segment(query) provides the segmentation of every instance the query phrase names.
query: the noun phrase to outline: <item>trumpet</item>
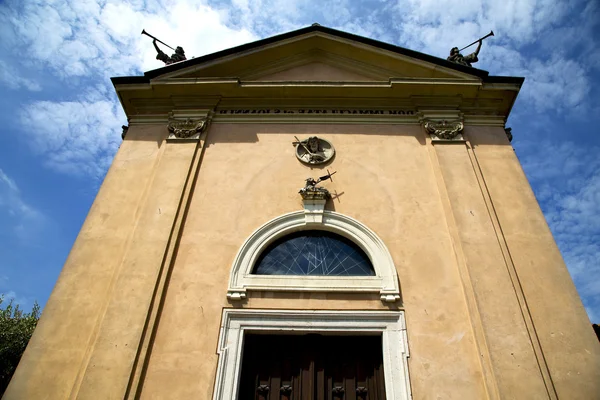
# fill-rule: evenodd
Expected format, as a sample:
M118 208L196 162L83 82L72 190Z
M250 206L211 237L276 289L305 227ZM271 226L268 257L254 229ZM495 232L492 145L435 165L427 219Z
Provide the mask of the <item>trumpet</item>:
M146 35L157 41L162 44L173 50L175 50L174 48L168 45L162 41L158 39L152 35L148 33L143 29L141 33L141 34Z
M483 37L464 47L459 50L459 52L487 38L487 37L494 36L494 34L493 29L490 33Z

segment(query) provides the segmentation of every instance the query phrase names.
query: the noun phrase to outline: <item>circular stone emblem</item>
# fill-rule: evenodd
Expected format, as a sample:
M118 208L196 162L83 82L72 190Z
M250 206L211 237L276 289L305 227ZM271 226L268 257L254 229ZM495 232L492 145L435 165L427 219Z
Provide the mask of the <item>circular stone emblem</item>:
M301 141L297 139L297 141L293 143L296 147L295 155L303 163L312 165L325 163L332 159L335 153L335 150L332 144L328 141L324 139L313 136Z

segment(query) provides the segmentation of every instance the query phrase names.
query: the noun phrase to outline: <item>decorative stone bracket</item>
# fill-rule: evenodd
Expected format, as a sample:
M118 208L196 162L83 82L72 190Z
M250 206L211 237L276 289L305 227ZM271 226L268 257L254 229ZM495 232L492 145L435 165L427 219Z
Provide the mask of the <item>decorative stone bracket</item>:
M418 110L419 122L430 136L433 142L464 142L463 134L464 124L463 115L460 110L452 109L429 109L425 110Z
M455 140L460 141L464 140L462 134L464 127L462 120L447 121L447 120L436 121L425 118L421 120L421 123L425 129L430 135L433 141L438 140L453 141Z
M209 118L207 117L199 119L194 119L188 118L184 120L180 120L170 117L168 125L169 139L187 139L198 140L203 132L205 132L210 122Z

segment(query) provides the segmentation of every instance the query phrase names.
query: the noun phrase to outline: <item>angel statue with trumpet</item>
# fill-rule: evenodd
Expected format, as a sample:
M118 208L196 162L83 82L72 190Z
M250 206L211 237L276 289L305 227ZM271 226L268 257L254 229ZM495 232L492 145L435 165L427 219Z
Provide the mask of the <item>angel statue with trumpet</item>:
M163 61L167 65L182 61L187 60L185 53L182 47L178 46L178 47L174 49L170 46L151 35L144 30L143 29L142 34L149 36L153 39L153 44L157 52L156 59ZM157 42L158 42L175 51L170 57L165 53L158 47Z
M489 34L479 39L465 47L459 50L458 47L454 47L450 50L450 54L447 58L447 60L455 63L470 67L472 67L472 63L478 62L478 55L480 51L482 44L483 40L490 36L494 36L493 30ZM477 49L472 53L464 56L459 52L471 46L476 43L478 43Z

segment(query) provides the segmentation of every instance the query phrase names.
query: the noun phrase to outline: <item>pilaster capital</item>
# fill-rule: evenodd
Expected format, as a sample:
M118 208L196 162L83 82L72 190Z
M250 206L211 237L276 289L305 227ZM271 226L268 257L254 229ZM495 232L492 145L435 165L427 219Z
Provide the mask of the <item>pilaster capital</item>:
M419 121L423 127L431 137L432 141L465 141L462 135L464 127L464 122L463 115L460 111L454 110L424 110L419 112Z
M168 125L169 136L168 139L180 140L185 139L199 140L201 134L205 132L210 122L210 117L199 118L191 119L193 118L177 119L170 115Z

